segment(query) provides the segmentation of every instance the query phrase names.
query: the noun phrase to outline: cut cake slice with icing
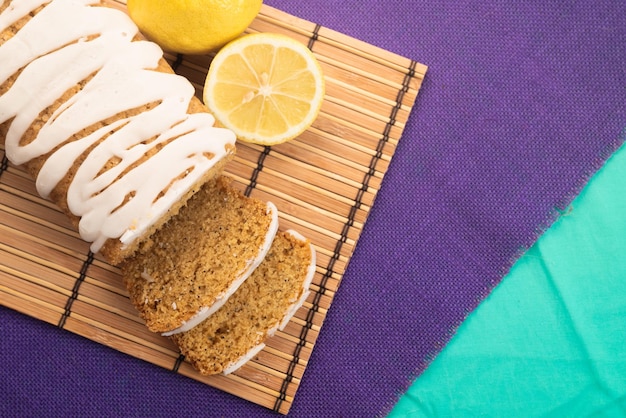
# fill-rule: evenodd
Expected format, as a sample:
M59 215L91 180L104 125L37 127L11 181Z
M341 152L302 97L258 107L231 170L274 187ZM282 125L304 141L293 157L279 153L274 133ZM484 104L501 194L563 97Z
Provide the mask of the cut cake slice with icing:
M278 232L265 259L248 279L228 300L225 305L202 323L186 332L174 335L171 338L188 361L201 373L206 375L231 373L242 366L264 348L266 340L278 330L283 328L307 298L311 282L315 272L316 259L315 250L309 241L294 231Z
M264 259L270 247L278 228L278 215L274 204L247 197L230 185L230 180L223 176L204 185L174 217L148 240L139 253L128 259L121 265L124 279L130 298L151 331L170 335L189 330L219 309Z

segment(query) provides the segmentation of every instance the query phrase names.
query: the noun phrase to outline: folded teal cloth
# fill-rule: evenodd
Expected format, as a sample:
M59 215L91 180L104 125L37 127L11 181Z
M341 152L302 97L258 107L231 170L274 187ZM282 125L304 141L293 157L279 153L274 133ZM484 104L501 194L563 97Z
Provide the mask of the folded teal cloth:
M591 180L570 207L515 265L497 288L464 322L453 339L395 406L389 417L626 417L626 150L622 147Z

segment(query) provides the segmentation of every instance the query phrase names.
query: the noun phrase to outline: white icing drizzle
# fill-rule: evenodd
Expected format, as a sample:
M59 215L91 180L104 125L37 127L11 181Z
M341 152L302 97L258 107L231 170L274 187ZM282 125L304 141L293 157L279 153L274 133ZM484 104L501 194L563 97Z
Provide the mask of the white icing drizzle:
M176 75L154 71L163 53L157 45L150 42L132 40L137 33L136 25L122 12L104 7L92 7L94 0L13 0L0 16L0 32L39 6L47 5L9 40L0 46L0 85L17 72L22 70L10 89L0 97L0 123L11 121L5 141L6 154L11 162L18 165L54 151L45 162L36 180L38 192L46 198L73 166L77 158L93 147L76 172L68 189L67 201L70 211L80 218L79 229L81 237L92 244L92 251L98 251L108 238L117 238L126 246L145 232L212 167L229 152L228 145L235 145L235 136L231 131L214 127L215 119L207 113L188 115L187 110L195 88L185 79ZM21 139L41 112L56 102L65 92L91 76L83 88L58 108L39 130L31 144L20 145ZM121 113L148 104L158 104L150 110L118 120L81 138L74 136L84 129ZM156 153L142 163L139 161L149 149ZM104 172L105 165L114 159L117 163Z

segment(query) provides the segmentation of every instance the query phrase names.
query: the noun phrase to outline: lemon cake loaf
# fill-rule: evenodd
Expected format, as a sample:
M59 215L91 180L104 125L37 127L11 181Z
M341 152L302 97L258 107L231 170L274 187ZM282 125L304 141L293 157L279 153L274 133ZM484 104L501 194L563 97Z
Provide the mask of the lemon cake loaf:
M190 330L170 337L187 360L201 373L207 375L232 373L251 359L264 348L266 340L278 330L283 328L307 298L311 282L315 272L315 251L309 241L294 231L282 231L277 234L265 259L249 278L228 300L220 309L203 322Z
M189 81L173 73L157 44L141 40L136 26L124 12L103 6L96 0L0 0L0 140L11 163L23 166L35 177L38 194L55 202L73 221L82 238L90 243L92 252L100 252L115 265L136 251L140 242L156 230L178 211L203 183L218 176L235 151L235 136L230 130L215 127L215 119L195 96L195 89Z
M262 261L270 247L278 228L278 214L274 204L245 196L231 185L229 178L221 176L214 181L207 182L174 217L145 242L138 254L125 260L121 265L124 280L132 301L150 330L168 335L188 330L219 309Z

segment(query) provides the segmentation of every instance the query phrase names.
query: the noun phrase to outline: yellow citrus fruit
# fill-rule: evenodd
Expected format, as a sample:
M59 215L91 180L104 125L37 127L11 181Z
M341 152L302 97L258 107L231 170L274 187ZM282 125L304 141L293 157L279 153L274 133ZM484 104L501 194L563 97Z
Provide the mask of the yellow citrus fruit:
M242 34L258 14L262 4L262 0L127 0L128 13L144 35L167 51L186 54L204 54L215 50Z
M309 128L318 115L324 96L325 85L321 68L312 52L304 45L285 35L266 33L259 33L241 37L229 43L217 53L210 66L205 83L203 97L205 103L220 123L234 132L240 140L265 145L274 145L294 138Z

